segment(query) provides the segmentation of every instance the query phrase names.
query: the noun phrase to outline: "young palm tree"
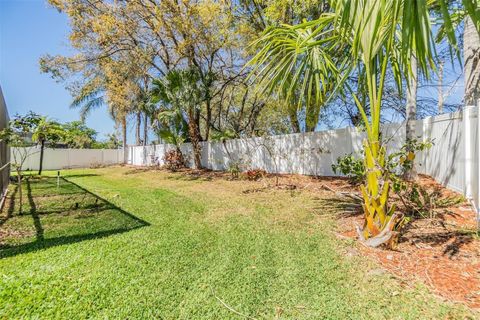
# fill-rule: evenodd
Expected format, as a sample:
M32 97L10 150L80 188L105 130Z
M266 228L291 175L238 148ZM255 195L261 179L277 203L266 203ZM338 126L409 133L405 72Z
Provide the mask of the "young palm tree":
M412 56L418 57L415 61L419 72L428 77L430 68L434 68L434 45L429 13L430 5L436 4L446 9L446 1L388 0L340 0L331 2L332 12L323 14L316 20L295 26L285 25L269 28L255 44L260 46L260 50L250 62L258 80L266 84L266 88L292 91L297 85L289 84L287 88L284 79L295 69L293 83L301 81L303 86L313 91L315 99L319 99L327 86L331 74L336 74L338 86L342 85L350 74L361 67L365 72L365 81L370 112L368 117L366 110L367 105L352 92L353 97L365 125L367 138L364 142L366 175L366 181L361 187L365 220L363 228L358 228L359 237L367 245L376 246L390 241L395 234L394 229L402 220L400 215L396 213L394 206L388 206L388 197L390 184L384 170L386 149L381 143L380 124L383 91L386 79L387 67L392 69L397 86L401 90L403 80L412 77ZM447 30L452 43L455 38L453 31ZM346 52L345 57L339 56L338 52ZM448 21L448 12L443 11Z
M43 116L36 125L32 133L32 140L40 145L40 161L39 166L38 175L41 175L43 168L43 163L45 144L47 141L53 143L61 140L64 135L64 131L61 125L54 121L49 120Z

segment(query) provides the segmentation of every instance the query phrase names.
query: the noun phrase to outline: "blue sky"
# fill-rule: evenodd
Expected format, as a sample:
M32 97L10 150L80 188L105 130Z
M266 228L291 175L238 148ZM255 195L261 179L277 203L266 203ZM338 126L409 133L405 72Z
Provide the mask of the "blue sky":
M0 83L9 112L11 116L17 113L23 114L30 110L35 112L63 122L79 119L78 111L69 108L72 99L69 92L65 90L62 84L57 83L46 74L41 73L39 67L39 58L45 54L68 54L68 33L69 29L67 17L59 13L48 5L45 0L0 0ZM87 125L93 128L99 132L98 138L103 139L105 134L115 132L114 123L109 117L105 108L100 108L92 113L87 120Z

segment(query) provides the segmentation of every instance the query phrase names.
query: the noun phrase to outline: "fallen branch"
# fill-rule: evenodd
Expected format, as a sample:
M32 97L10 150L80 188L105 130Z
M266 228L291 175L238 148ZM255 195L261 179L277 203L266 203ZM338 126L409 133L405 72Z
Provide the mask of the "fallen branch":
M234 313L247 319L254 320L256 320L256 318L251 317L240 312L231 307L227 304L221 299L216 295L212 287L210 286L211 291L213 296L226 308L230 311Z
M349 192L345 192L337 191L327 185L323 184L321 184L321 187L325 188L325 189L334 193L338 196L341 197L348 197L355 200L360 200L361 202L362 198L361 197L353 193Z

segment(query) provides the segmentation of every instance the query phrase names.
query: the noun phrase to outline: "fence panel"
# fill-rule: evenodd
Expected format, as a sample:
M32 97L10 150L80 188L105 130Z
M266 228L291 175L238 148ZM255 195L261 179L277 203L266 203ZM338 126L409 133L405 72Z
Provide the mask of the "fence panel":
M8 145L4 142L0 142L0 209L3 203L9 183L10 169L10 149ZM2 91L0 86L0 131L8 126L9 117L7 108L4 99Z
M253 168L262 169L274 173L296 173L310 175L335 175L331 168L338 157L351 153L359 156L363 148L362 143L365 138L365 133L353 128L340 129L317 132L230 140L223 143L217 142L202 142L202 166L215 170L226 170L233 161L242 164L244 169ZM463 111L431 117L416 122L416 134L419 140L433 140L434 144L430 149L419 154L416 159L418 172L428 174L444 185L473 199L478 209L480 201L480 172L479 168L480 154L480 121L477 114L479 107L465 107ZM405 142L405 124L397 123L382 126L382 140L386 141L389 153L398 151ZM149 165L148 161L138 155L142 147L132 147L129 157L132 165ZM188 165L194 167L190 144L185 144L180 148L188 160ZM156 145L155 147L157 157L161 159L169 145Z
M85 168L103 165L110 165L123 163L123 150L117 149L53 149L47 148L44 150L43 169L46 170L55 170L73 168ZM23 150L27 150L28 156L22 167L23 170L38 170L40 162L40 147L28 147L30 148L23 149L11 148L12 158L14 158L14 153L23 152ZM141 159L137 159L136 161L141 161Z

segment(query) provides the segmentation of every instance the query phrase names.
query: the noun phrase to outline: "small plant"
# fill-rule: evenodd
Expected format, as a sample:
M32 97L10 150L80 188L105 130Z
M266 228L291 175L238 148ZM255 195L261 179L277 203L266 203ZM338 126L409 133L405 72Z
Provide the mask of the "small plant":
M164 158L165 166L168 170L175 171L176 171L184 167L185 167L185 161L183 155L180 150L174 149L176 150L171 150L165 153Z
M332 165L332 170L336 173L340 173L346 176L350 179L353 184L358 184L364 181L365 175L365 171L364 160L356 158L351 154L341 157L337 158L337 163Z
M421 141L417 139L408 139L398 152L393 153L387 158L386 169L390 173L399 175L404 176L409 170L413 168L416 156L417 153L431 148L433 144L433 140Z
M266 171L261 169L253 169L246 171L244 174L245 178L250 181L257 181L262 178L266 176Z
M158 155L154 154L156 153L151 153L153 154L150 154L151 166L155 167L159 167L159 159Z
M234 162L230 162L227 169L230 174L232 179L238 179L241 171L240 166L241 165L239 161L232 161Z
M384 180L389 182L391 189L396 195L405 208L405 212L398 215L397 222L391 226L391 230L395 232L388 245L389 247L394 248L398 239L398 232L413 218L419 218L434 217L437 208L447 207L453 204L461 202L461 200L452 198L446 198L442 196L439 190L428 190L417 183L406 180L406 173L413 168L415 161L416 154L421 151L427 150L433 145L433 141L429 140L425 141L420 141L416 139L410 139L398 151L387 156L381 174ZM332 165L333 171L344 175L348 177L352 183L357 184L363 183L366 179L365 160L362 158L357 158L350 154L339 158L336 163Z
M430 190L414 182L404 182L396 193L405 207L408 216L412 217L427 218L434 218L438 210L438 209L445 208L459 204L465 200L460 196L452 197L454 196L443 196L440 188L435 188Z
M423 142L416 139L411 139L404 144L399 151L391 154L387 157L384 170L384 174L392 180L394 190L398 192L398 184L403 182L403 177L407 171L413 167L415 159L417 153L429 149L434 143L430 140ZM348 177L352 183L357 184L362 183L365 178L365 167L363 158L357 158L352 154L347 154L349 155L337 158L337 162L332 165L332 170L336 173L342 174ZM364 154L363 150L360 154Z

